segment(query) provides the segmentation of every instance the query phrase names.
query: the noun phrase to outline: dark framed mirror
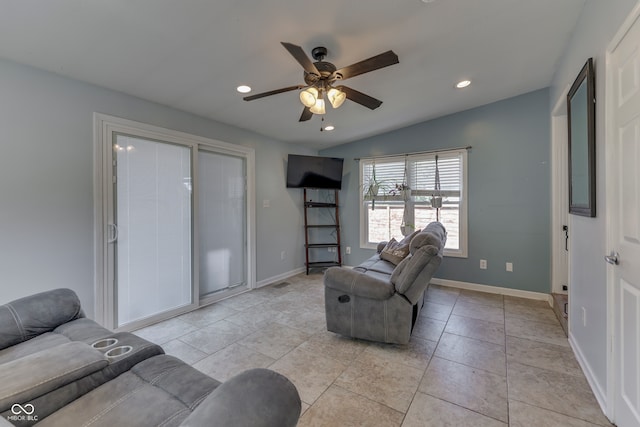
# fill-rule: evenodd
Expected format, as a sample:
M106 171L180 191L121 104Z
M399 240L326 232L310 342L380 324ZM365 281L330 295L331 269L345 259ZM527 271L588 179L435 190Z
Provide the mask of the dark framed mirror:
M596 217L595 160L595 80L593 64L593 59L589 58L575 80L568 93L567 100L569 147L569 213L590 217Z

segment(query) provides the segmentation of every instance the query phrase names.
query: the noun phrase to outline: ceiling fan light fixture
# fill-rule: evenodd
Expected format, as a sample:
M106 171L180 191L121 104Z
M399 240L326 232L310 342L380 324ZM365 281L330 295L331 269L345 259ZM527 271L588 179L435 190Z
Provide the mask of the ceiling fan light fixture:
M318 98L318 90L314 87L310 87L300 92L300 100L304 106L309 108L313 107L316 103Z
M328 91L327 96L329 101L334 109L338 108L343 104L346 99L346 93L336 88L332 88Z
M325 104L325 102L323 98L319 98L311 108L310 106L310 110L312 113L322 115L326 113Z

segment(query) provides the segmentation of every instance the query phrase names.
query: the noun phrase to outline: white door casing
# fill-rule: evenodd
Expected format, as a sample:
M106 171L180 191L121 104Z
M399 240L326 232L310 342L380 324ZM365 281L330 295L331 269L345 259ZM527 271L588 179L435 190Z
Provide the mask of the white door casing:
M568 293L563 290L563 285L569 285L569 262L568 239L562 226L569 226L568 203L568 140L566 106L566 95L567 89L554 109L551 123L552 141L551 152L552 174L552 248L551 252L552 278L551 293ZM572 232L569 227L568 232Z
M613 401L609 404L613 421L620 427L640 426L640 172L637 168L640 164L640 18L640 6L636 6L607 51L607 138L606 145L607 189L607 241L612 257L608 259L607 278L609 290L609 332L612 345L608 363L611 381L609 398ZM611 264L617 259L618 264Z
M197 152L199 147L205 150L244 158L246 162L246 178L245 182L246 202L245 221L246 251L246 288L254 288L256 283L255 262L255 247L256 243L255 226L255 151L251 148L228 143L99 113L94 113L94 236L95 306L96 320L105 327L116 330L114 279L114 258L113 249L114 235L117 229L114 225L112 200L113 196L113 176L112 141L115 134L135 135L152 140L191 146ZM168 313L167 316L172 316L210 302L199 299L198 278L198 260L196 256L193 260L194 285L193 290L193 303ZM150 320L142 319L126 326L123 330L129 330L150 324ZM196 219L193 230L193 247L198 248L199 223ZM194 217L197 218L198 198L194 199ZM193 189L197 194L198 180L192 181ZM193 162L194 175L198 174L197 162Z

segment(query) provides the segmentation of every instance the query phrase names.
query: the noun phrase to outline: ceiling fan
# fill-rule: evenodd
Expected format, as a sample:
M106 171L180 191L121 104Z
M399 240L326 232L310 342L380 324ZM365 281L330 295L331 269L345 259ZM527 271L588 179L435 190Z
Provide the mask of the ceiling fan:
M334 64L323 60L327 54L327 49L323 47L317 47L312 50L312 57L317 62L312 62L310 58L306 55L301 47L290 43L280 42L304 69L304 80L307 85L296 85L249 96L243 98L245 102L289 91L304 89L300 93L300 100L305 107L299 121L307 121L315 114L325 114L325 94L333 108L338 108L347 98L372 110L377 109L383 102L352 88L342 85L335 86L335 83L352 77L395 64L399 63L398 56L391 50L340 69L336 68Z

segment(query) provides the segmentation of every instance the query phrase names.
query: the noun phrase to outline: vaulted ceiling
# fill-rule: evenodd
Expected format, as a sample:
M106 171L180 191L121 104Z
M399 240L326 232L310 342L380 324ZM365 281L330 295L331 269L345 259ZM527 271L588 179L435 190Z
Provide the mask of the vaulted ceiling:
M546 87L551 83L555 68L586 0L374 0L358 1L260 0L0 0L0 57L30 65L257 132L280 141L300 143L319 149L348 142ZM245 83L256 93L304 83L302 68L279 42L288 42L301 46L310 57L312 47L323 46L329 50L325 59L340 68L391 49L399 56L400 63L346 80L344 84L383 101L381 106L373 111L348 100L337 110L328 107L323 124L317 115L307 122L297 122L303 109L296 90L245 103L235 87ZM471 87L455 89L456 81L471 79ZM334 131L320 131L321 125L334 124Z

